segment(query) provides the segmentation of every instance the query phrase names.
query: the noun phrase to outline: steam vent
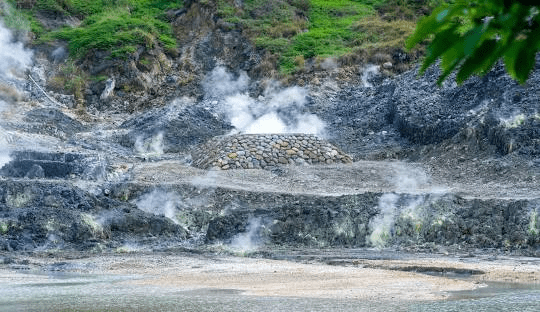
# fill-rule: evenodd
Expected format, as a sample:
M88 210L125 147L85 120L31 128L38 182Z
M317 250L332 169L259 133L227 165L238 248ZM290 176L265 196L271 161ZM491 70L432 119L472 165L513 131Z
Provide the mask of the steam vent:
M263 169L270 166L301 164L316 164L351 163L352 159L338 148L318 137L307 134L282 134L276 135L268 134L264 135L258 134L244 134L240 135L215 137L203 145L199 146L192 154L193 166L204 169L215 167L223 170L234 169Z

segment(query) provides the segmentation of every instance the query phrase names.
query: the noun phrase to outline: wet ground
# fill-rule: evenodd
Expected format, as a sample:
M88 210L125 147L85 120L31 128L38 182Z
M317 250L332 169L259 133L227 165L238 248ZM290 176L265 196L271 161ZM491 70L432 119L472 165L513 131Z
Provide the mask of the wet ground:
M290 258L282 260L232 256L222 253L200 253L178 252L153 253L141 252L95 256L68 254L56 258L45 255L28 257L22 255L11 259L11 263L0 266L0 311L102 310L109 311L142 310L165 311L260 311L263 306L266 311L538 311L540 307L540 285L537 259L524 257L442 256L423 254L415 255L391 251L364 250L300 250L287 256L277 251L273 258Z

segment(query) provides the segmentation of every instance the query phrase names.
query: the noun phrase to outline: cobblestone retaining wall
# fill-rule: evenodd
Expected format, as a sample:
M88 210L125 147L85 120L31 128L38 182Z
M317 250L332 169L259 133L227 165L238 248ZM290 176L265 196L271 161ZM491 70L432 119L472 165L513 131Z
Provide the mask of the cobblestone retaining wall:
M192 151L193 166L205 169L215 167L223 170L232 169L263 169L269 166L301 164L316 164L351 163L352 159L338 148L320 138L313 135L301 134L272 135L244 134L242 135L216 137Z

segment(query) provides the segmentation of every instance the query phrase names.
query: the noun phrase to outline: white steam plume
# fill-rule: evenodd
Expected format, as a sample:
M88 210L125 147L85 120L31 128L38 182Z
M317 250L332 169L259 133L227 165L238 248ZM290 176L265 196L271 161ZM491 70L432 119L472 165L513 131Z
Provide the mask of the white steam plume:
M161 132L156 135L156 136L143 140L142 137L137 137L136 141L134 145L135 151L138 155L146 157L157 157L161 156L164 152L163 145L163 133Z
M8 142L8 138L7 133L0 125L0 169L6 164L10 162L11 160L9 155ZM2 118L2 113L5 108L8 105L1 98L0 101L0 118Z
M178 221L176 217L176 212L177 204L179 200L178 196L174 193L156 189L156 190L141 196L137 199L136 204L139 209L144 211L150 213L157 215L162 215L170 219L174 222L178 224Z
M32 62L32 52L23 48L23 44L19 42L14 42L11 33L3 24L0 20L0 123L4 118L2 114L6 110L10 99L17 98L14 94L18 93L16 86L19 78L23 76L23 72ZM9 153L7 132L0 126L0 168L10 161Z
M321 67L326 70L330 71L338 68L338 65L335 59L333 58L327 58L321 63Z
M241 251L250 251L258 249L263 242L260 236L260 232L262 224L261 218L253 218L248 221L248 224L245 232L237 234L232 240L230 246L234 249Z
M376 65L367 65L365 68L361 69L362 73L362 77L361 78L363 86L363 87L368 88L372 88L373 86L369 81L370 79L379 74L379 71L380 67Z
M276 83L270 83L263 96L254 99L248 94L248 90L250 81L246 74L242 73L236 78L222 67L216 67L206 78L204 84L207 98L213 99L219 110L227 116L237 132L250 134L273 133L304 133L324 136L325 123L315 115L305 111L308 93L305 88L296 87L282 88Z
M0 80L7 81L20 77L24 71L32 62L32 51L26 50L21 42L14 42L11 32L6 28L0 20Z
M11 159L9 155L9 151L6 146L8 145L7 140L5 136L4 130L0 127L0 170L5 164L10 163Z
M378 206L380 210L380 214L371 220L370 219L369 227L371 231L371 235L367 239L367 243L369 243L373 246L379 248L385 247L385 246L390 239L392 234L391 232L394 224L394 220L397 207L396 206L399 196L391 193L382 195L379 200Z
M425 194L442 194L446 192L445 187L435 186L431 185L429 177L423 170L416 168L399 169L391 178L396 192L408 194L406 200L400 200L400 196L394 193L383 194L379 200L378 205L380 213L370 221L369 226L372 234L366 238L367 243L377 248L384 248L392 238L396 215L402 215L416 222L421 222L425 218L425 214L422 210L426 203L426 198Z

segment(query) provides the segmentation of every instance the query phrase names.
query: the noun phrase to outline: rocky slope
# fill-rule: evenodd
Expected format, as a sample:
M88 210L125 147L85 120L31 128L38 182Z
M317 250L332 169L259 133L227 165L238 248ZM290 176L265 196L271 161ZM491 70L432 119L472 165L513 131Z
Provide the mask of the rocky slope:
M433 251L483 248L488 251L540 255L540 140L540 67L524 87L512 82L500 65L484 78L473 78L460 87L451 81L439 88L435 83L438 72L435 67L419 78L415 69L392 78L375 67L341 68L331 63L324 71L303 73L304 86L285 86L267 78L265 55L241 36L215 20L209 7L195 3L175 17L174 26L182 46L178 55L168 55L159 49L145 50L120 63L101 62L103 55L96 53L80 64L84 70L107 76L108 80L90 84L84 93L86 106L77 106L73 97L48 92L51 79L60 68L49 46L36 49L33 63L24 69L29 76L12 77L2 76L0 131L0 248L9 251L48 251L72 249L96 252L134 248L160 249L178 246L194 248L221 245L250 250L263 246L424 248ZM273 165L263 169L205 170L192 166L200 161L200 147L214 137L238 133L273 134L298 133L321 136L352 157L353 164Z

